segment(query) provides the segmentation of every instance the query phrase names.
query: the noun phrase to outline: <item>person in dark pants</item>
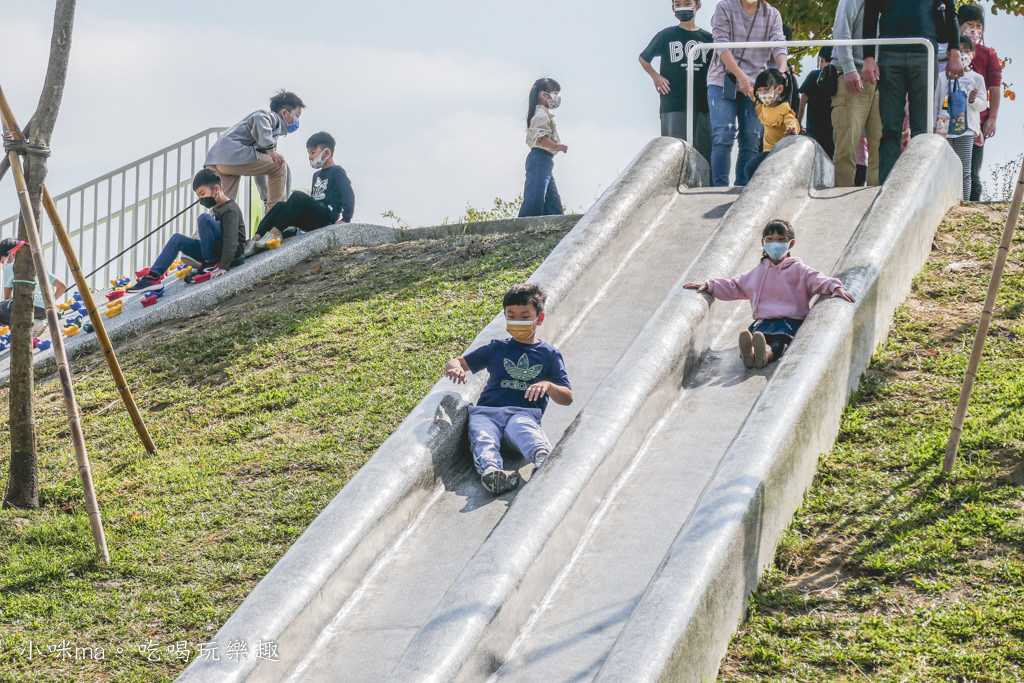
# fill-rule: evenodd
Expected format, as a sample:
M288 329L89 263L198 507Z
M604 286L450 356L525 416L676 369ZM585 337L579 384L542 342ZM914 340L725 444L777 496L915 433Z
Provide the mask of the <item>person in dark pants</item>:
M554 79L540 78L534 84L529 95L527 144L531 149L526 162L526 176L523 201L518 217L561 215L565 212L553 176L553 157L558 152L567 152L568 147L560 142L552 111L561 104L560 86Z
M820 73L832 60L832 46L825 46L818 52L818 68L809 72L799 90L800 96L798 120L804 122L807 135L819 143L829 157L833 157L835 149L833 137L832 112L832 98L818 82ZM806 119L803 118L806 111Z
M927 120L928 103L927 52L923 45L899 46L865 46L863 78L866 83L878 85L882 133L879 150L879 181L884 183L901 153L901 138L908 98L911 136L929 132L934 122ZM963 73L959 52L960 36L955 11L947 8L947 0L867 0L863 29L863 38L916 37L928 38L933 45L943 42L950 45L946 74L950 79L960 77Z
M265 249L267 241L276 237L290 236L289 229L312 231L335 223L340 216L343 223L350 223L354 210L355 197L350 180L342 167L336 164L334 159L336 140L327 132L318 132L309 138L306 145L311 167L315 169L313 176L310 195L300 191L293 192L287 201L279 203L270 210L260 223L253 238L245 248L246 257L254 255L258 250Z
M180 234L172 235L147 273L134 285L126 289L127 293L140 293L161 289L163 276L179 253L200 263L198 273L210 273L211 278L219 277L231 268L244 262L245 227L242 213L237 204L222 191L219 175L211 169L202 169L195 176L193 186L201 204L212 212L201 214L198 219L199 240Z
M665 29L657 33L639 57L640 64L652 79L660 98L661 135L686 140L688 50L695 44L713 42L713 37L710 32L697 27L695 16L701 5L699 0L672 0L672 7L679 24ZM702 50L694 59L694 140L690 143L710 163L712 141L710 116L707 99L707 69L709 61L708 51ZM655 58L659 58L659 68L656 72L651 63Z

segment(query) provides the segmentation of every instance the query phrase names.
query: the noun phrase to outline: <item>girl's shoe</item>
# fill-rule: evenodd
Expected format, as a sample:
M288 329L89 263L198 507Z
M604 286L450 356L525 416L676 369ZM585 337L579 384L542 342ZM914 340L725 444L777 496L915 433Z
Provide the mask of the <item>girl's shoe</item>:
M755 357L753 345L753 337L748 330L743 330L739 336L739 346L740 354L744 365L747 369L754 367L755 361Z
M257 245L257 241L255 238L249 240L246 245L244 251L244 256L247 258L251 258L257 253L258 249Z
M771 359L771 352L767 345L766 340L762 332L755 332L752 336L752 340L754 359L754 367L759 368L764 368Z

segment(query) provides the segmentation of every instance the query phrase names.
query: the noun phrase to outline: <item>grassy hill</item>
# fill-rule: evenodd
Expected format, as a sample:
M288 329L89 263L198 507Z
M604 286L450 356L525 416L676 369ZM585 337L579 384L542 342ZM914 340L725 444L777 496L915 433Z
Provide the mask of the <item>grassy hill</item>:
M0 510L0 681L149 681L173 679L312 520L440 376L442 361L458 353L500 309L500 293L529 275L564 233L536 231L517 235L454 238L339 251L305 263L201 317L167 324L119 346L117 350L161 452L149 458L138 443L99 355L75 361L76 383L112 556L110 570L95 563L57 381L42 377L37 403L44 508L36 512ZM964 435L963 457L952 477L941 476L939 466L1004 214L981 206L953 210L937 236L937 248L843 419L839 442L821 461L819 474L723 664L722 680L1015 680L1024 666L1024 544L1021 448L1024 426L1021 348L1024 275L1017 241ZM9 445L0 431L0 486L5 485Z
M490 237L469 236L336 251L304 263L197 319L174 321L120 345L117 353L160 451L155 459L144 452L122 407L101 356L94 354L73 362L77 392L112 559L109 570L96 562L56 377L40 378L37 406L43 508L36 512L0 510L0 681L152 681L173 679L195 653L197 643L208 641L259 580L441 376L444 360L459 354L501 308L501 296L511 284L526 279L565 233L544 230ZM0 487L5 487L10 446L5 428L0 433ZM0 394L6 419L7 389Z
M719 680L852 681L1024 681L1024 433L1024 363L1021 352L1024 335L1024 234L1018 229L963 434L961 456L951 476L943 476L941 466L1007 207L970 206L953 210L938 233L932 256L896 317L887 342L878 350L859 392L846 409L837 443L820 461L814 484L784 539L723 664Z

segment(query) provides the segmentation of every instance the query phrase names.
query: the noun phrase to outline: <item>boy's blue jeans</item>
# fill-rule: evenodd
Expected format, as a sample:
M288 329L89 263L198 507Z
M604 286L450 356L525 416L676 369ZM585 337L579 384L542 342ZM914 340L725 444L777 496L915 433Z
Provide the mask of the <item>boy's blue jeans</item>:
M565 212L553 176L553 153L537 148L533 148L528 155L526 162L526 178L524 188L524 197L518 217L526 217L552 215L561 215Z
M222 248L222 228L218 221L210 213L202 213L198 219L199 240L180 234L172 235L151 268L151 272L161 275L167 270L180 252L185 255L200 262L216 261Z
M710 163L713 186L728 186L733 143L738 137L739 143L735 185L739 186L747 184L746 166L757 154L759 140L763 127L758 117L754 103L742 93L737 92L735 101L724 99L722 86L708 85L708 97L713 137Z
M489 467L504 468L500 450L501 445L511 446L528 460L540 467L550 450L550 444L541 427L542 412L539 408L469 406L469 434L475 468L480 475ZM539 463L537 458L539 452L545 453Z

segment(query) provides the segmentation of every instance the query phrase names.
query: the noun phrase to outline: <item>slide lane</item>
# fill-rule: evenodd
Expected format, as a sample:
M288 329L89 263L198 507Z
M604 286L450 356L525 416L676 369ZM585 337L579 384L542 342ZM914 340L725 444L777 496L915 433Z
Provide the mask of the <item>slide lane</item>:
M400 659L406 647L432 613L450 587L511 506L518 491L496 498L484 490L467 459L454 484L438 483L435 492L407 529L388 549L377 566L363 580L294 671L288 681L332 680L332 671L357 670L365 680L384 680ZM734 190L705 188L679 193L671 187L632 218L636 237L625 248L615 270L605 275L603 287L591 291L589 304L567 325L562 320L556 343L566 360L576 397L572 407L550 406L544 421L545 430L555 444L673 286L680 268L696 257L691 245L702 243L738 195ZM513 461L528 478L534 467L522 460ZM542 338L554 326L546 323L542 329ZM557 320L558 309L549 313L552 324Z
M610 649L659 568L679 529L683 527L730 445L778 365L774 363L763 370L746 370L737 352L737 336L751 321L750 304L743 302L715 302L709 324L712 340L698 367L681 385L679 394L629 462L594 515L568 563L562 568L528 623L523 626L492 681L589 680L597 674ZM792 222L798 236L795 254L823 272L832 273L847 242L876 197L877 189L802 191L781 207L778 216ZM761 254L754 237L739 271L753 267Z

